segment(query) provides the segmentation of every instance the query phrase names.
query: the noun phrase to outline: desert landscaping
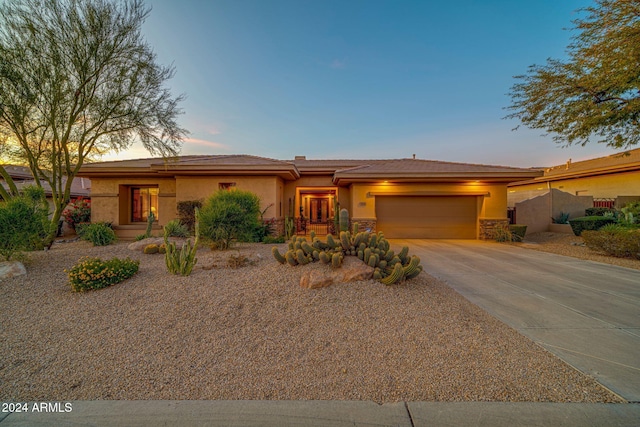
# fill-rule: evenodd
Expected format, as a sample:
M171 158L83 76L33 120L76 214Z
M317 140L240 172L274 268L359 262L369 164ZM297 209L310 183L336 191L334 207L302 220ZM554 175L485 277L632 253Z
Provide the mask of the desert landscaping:
M167 272L162 254L148 255L128 249L127 241L95 248L87 241L56 243L49 252L31 252L26 275L0 281L0 397L5 401L35 400L172 399L372 400L378 402L425 401L620 402L619 398L514 330L495 319L423 271L414 279L390 287L373 280L337 284L321 289L301 289L300 278L305 269L331 269L319 263L293 267L276 263L271 254L272 245L240 244L228 251L211 251L205 246L198 251L198 262L190 277L172 276ZM101 290L77 293L70 289L65 271L86 255L107 259L116 256L141 260L139 272L129 280ZM548 250L570 250L584 257L588 249L571 244L572 237L533 235L521 246ZM637 269L640 262L631 260L627 266ZM236 265L246 257L247 265Z

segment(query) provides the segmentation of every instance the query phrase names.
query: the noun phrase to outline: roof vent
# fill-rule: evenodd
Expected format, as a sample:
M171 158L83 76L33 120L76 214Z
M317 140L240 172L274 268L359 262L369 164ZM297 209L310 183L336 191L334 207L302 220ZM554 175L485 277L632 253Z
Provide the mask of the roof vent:
M416 159L416 154L413 154L413 159Z
M306 156L295 156L294 160L306 160Z

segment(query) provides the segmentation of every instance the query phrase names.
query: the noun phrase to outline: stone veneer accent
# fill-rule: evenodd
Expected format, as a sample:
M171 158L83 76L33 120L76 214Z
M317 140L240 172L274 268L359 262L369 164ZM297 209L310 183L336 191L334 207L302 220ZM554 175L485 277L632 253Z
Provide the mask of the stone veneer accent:
M490 240L494 239L494 230L498 227L503 226L508 227L509 223L509 218L481 218L479 221L480 230L479 237L480 240Z
M283 218L271 218L273 219L269 219L263 220L263 223L271 223L272 225L272 229L271 236L276 237L285 235L285 219Z
M358 223L359 225L359 231L366 231L368 228L372 233L376 232L376 225L377 221L376 219L366 218L361 219L355 218L351 218L350 223L350 230L353 230L353 223Z

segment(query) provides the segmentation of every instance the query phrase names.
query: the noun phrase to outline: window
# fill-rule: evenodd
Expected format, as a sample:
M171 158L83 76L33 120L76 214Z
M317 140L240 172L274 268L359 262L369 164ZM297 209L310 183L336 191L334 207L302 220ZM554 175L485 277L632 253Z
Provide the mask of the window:
M156 187L131 187L132 201L132 215L131 222L146 222L150 211L154 213L155 221L158 221L158 197L159 189Z
M221 183L223 182L219 183L219 190L229 190L236 186L236 183L234 182Z

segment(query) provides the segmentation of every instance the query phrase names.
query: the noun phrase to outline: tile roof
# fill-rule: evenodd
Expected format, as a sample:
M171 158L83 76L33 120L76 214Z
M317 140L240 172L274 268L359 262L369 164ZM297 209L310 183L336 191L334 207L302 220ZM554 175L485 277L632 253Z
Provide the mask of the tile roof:
M591 159L583 161L573 162L570 160L564 164L545 169L545 177L550 176L565 175L588 172L595 172L612 168L622 168L636 165L640 165L640 149L635 149L627 151L613 154L608 156Z
M36 185L30 170L28 167L15 165L3 165L5 169L13 179L16 186L19 189L32 185ZM91 185L90 179L77 177L72 181L71 188L71 196L74 197L80 197L78 196L88 197L90 193ZM44 181L40 181L46 195L51 196L51 187ZM4 186L7 190L9 188L0 176L0 184ZM63 177L63 186L66 182L66 177Z
M387 174L400 173L404 174L411 173L421 174L444 173L505 173L531 171L531 169L527 169L511 167L476 164L460 163L406 158L406 159L378 160L354 167L350 169L344 169L337 172L343 173L367 175L372 174Z

